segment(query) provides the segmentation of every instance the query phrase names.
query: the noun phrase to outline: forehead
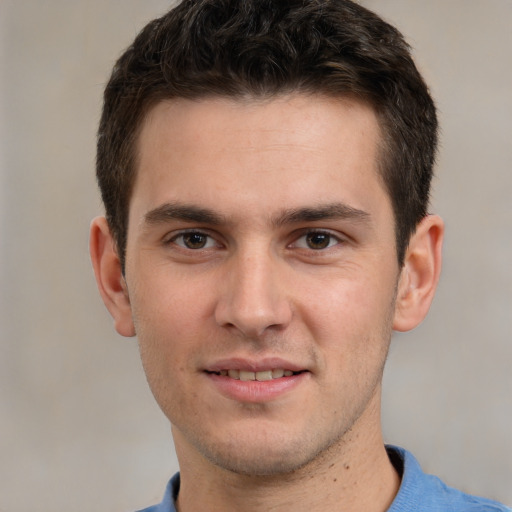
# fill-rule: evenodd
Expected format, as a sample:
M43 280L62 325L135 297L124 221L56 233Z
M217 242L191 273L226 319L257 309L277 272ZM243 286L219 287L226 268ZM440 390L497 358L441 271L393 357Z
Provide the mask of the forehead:
M183 140L189 136L206 136L201 140L195 138L195 143L208 143L224 137L225 133L234 131L240 136L246 137L250 135L260 136L265 133L270 139L286 132L297 137L304 136L302 140L305 144L313 143L319 147L322 139L327 146L331 138L325 138L327 130L336 136L332 131L350 123L358 125L370 141L380 139L380 130L378 120L374 110L367 102L359 101L351 96L333 97L321 95L294 93L286 95L279 95L261 99L252 97L235 98L214 96L195 99L178 98L160 101L151 107L144 118L140 129L137 147L139 155L150 143L147 139L153 139L156 132L174 136ZM197 119L201 119L201 123L197 124ZM321 136L315 141L315 135Z
M292 203L307 200L307 186L311 192L309 202L316 200L313 194L328 195L331 202L345 199L333 196L342 192L354 202L361 201L376 188L383 189L378 168L380 133L378 121L372 107L354 100L294 94L265 100L209 98L194 101L181 99L160 102L150 110L142 126L137 147L137 173L132 200L155 204L167 201L191 201L201 194L201 201L222 208L218 200L226 190L251 204L260 203L264 209L285 201L290 207L301 206ZM353 194L354 189L359 189L359 197ZM334 183L342 185L334 190ZM365 206L354 204L357 209Z

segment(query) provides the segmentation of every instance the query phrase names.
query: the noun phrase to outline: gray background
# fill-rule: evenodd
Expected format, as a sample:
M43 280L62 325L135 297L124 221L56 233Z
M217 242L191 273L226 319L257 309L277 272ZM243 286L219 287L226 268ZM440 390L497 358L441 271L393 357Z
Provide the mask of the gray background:
M102 211L93 176L95 135L103 86L115 58L149 19L164 12L169 3L162 0L0 0L0 270L0 512L125 511L159 501L166 481L176 467L168 425L147 390L134 340L118 337L96 291L88 258L87 241L90 218ZM367 0L362 2L399 26L414 47L416 58L439 104L443 129L437 179L434 184L433 209L443 215L447 224L444 271L440 288L428 319L415 332L395 337L385 378L384 427L387 441L405 446L415 453L427 471L438 473L452 485L512 503L512 379L511 375L512 347L512 2L508 0Z

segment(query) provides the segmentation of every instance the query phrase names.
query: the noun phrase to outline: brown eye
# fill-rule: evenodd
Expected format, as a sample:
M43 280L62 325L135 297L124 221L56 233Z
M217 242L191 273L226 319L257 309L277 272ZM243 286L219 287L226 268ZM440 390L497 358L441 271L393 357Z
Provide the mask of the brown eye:
M311 249L315 250L319 250L324 249L330 246L331 242L331 235L326 233L318 232L311 232L306 235L306 240L307 246Z
M190 249L201 249L205 247L208 239L208 236L201 233L188 233L183 235L182 236L184 245Z
M212 237L205 233L198 231L191 231L189 232L183 232L173 237L169 242L186 249L193 250L208 249L212 248L216 246L216 242Z

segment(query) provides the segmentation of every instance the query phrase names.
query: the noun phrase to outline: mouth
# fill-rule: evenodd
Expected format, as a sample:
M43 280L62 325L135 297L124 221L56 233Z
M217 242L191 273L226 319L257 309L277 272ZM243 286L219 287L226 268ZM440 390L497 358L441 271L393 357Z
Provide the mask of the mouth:
M260 371L252 371L237 369L225 369L217 371L207 371L207 373L242 381L257 381L262 382L289 377L303 373L305 371L293 371L288 369L278 368L269 369Z
M207 377L210 385L226 398L241 403L263 403L275 401L309 382L312 372L303 364L277 357L263 357L258 360L247 358L233 357L215 361L203 368L203 375Z

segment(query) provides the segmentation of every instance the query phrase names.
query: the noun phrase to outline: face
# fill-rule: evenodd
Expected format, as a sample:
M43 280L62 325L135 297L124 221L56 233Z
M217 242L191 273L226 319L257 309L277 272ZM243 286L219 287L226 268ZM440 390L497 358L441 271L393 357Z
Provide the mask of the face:
M159 103L147 117L139 139L137 177L131 199L126 262L126 287L145 371L154 396L173 426L178 452L200 457L221 467L246 474L270 474L295 470L317 459L330 448L379 430L380 381L390 339L398 274L392 207L377 171L378 124L372 109L355 101L293 95L263 102L208 99L197 101L179 100Z

